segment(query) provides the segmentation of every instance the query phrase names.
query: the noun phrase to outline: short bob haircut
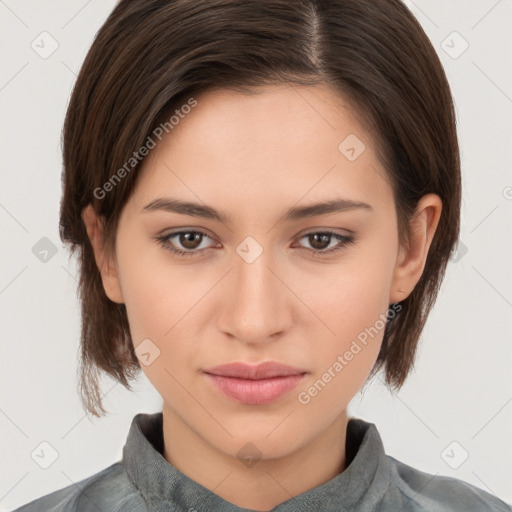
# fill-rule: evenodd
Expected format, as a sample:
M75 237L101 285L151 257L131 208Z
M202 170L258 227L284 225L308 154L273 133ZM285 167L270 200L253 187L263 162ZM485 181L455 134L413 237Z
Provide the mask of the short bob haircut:
M141 368L132 343L125 305L112 302L106 295L81 213L89 203L104 222L106 254L113 252L119 216L135 185L144 158L134 164L134 156L154 130L194 95L204 91L220 89L251 94L256 86L326 84L349 100L363 127L370 132L394 193L400 243L408 244L408 223L420 198L427 193L439 194L444 208L420 279L411 294L400 303L399 313L387 319L382 346L371 375L384 367L387 386L399 390L413 366L418 341L428 315L436 299L450 257L459 237L461 182L455 112L449 85L439 58L420 24L400 0L120 0L97 34L81 68L70 99L62 134L63 156L63 193L60 209L60 234L62 242L71 244L71 257L79 247L79 293L82 317L79 395L87 412L99 417L106 412L102 405L99 380L102 370L131 390L129 380L136 378Z

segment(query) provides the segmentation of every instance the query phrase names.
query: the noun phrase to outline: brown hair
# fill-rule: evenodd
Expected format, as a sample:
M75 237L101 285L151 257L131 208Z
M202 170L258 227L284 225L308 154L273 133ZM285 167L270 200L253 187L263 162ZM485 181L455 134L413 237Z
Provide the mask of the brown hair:
M131 390L129 382L141 369L131 339L125 306L108 300L81 215L83 209L90 203L104 222L106 251L113 251L119 215L135 185L142 163L138 162L105 194L95 193L127 163L162 121L195 94L219 88L249 93L253 86L273 84L329 85L352 102L361 122L374 135L378 154L387 171L395 194L400 242L408 243L408 222L420 198L429 192L439 195L444 206L422 276L411 294L400 303L402 309L387 321L382 346L372 374L384 366L387 384L399 389L413 365L417 344L430 310L435 301L449 258L459 236L461 177L455 115L449 85L438 57L423 29L409 10L398 0L121 0L97 33L77 78L66 115L63 131L63 193L60 215L60 239L71 244L71 255L79 248L79 292L82 310L80 392L86 411L98 416L106 412L102 405L98 380L102 370Z

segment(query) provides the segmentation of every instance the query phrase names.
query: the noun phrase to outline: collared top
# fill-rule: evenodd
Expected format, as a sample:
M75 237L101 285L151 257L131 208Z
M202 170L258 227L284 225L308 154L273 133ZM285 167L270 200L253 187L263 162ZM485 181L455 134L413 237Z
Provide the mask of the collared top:
M385 454L383 443L375 425L356 418L348 420L346 442L346 469L328 482L288 499L271 510L277 512L341 512L350 511L371 512L455 512L510 512L512 507L489 493L458 479L428 474L408 466ZM168 512L205 512L209 511L254 512L254 509L243 508L230 503L193 480L170 464L164 457L163 416L162 412L151 414L139 413L133 418L121 460L88 478L39 498L19 508L15 512L72 512L145 512L149 511Z

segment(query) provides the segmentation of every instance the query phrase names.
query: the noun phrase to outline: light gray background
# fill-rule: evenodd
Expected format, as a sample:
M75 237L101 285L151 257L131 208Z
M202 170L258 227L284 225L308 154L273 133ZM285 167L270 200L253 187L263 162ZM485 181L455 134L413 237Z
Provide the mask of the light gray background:
M1 451L0 509L9 510L38 497L88 477L119 460L131 421L135 413L161 411L161 399L143 374L133 394L106 378L102 384L109 416L95 421L86 418L75 391L80 319L76 295L76 267L61 244L58 232L61 161L60 134L65 111L76 75L95 34L116 3L112 0L69 1L0 0L1 45L0 104L2 109L0 219L2 230L2 261L0 277L2 352L0 372L2 391L0 403ZM350 413L378 425L388 454L423 471L463 479L512 503L512 387L511 383L512 283L512 140L511 136L512 90L512 4L510 0L418 0L406 2L426 30L444 65L455 97L462 157L463 185L462 232L458 255L451 261L438 302L427 323L414 372L398 395L393 397L378 378L351 402ZM30 456L46 440L58 453L58 459L44 470ZM56 246L56 254L41 262L31 250L45 236ZM32 41L50 50L50 38L39 35L46 30L59 44L55 52L45 59L31 48ZM460 464L466 453L470 455L456 470L451 467ZM469 48L460 54L466 40Z

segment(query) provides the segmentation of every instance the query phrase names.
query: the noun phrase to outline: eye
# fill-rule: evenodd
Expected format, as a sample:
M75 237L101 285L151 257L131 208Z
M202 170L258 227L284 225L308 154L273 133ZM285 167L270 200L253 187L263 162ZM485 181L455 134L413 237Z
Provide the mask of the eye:
M213 246L200 248L204 239L212 239L207 234L201 231L189 230L181 230L162 236L154 237L165 249L178 256L183 257L192 257L203 251L207 251L213 248ZM327 230L307 233L299 238L298 240L307 239L312 248L302 248L317 255L329 254L340 250L344 248L348 245L354 243L354 237L343 235ZM333 248L327 249L333 241L337 241ZM176 248L177 243L186 250ZM170 242L176 238L175 242Z
M348 245L354 243L354 237L350 236L342 235L338 233L326 230L328 231L310 232L299 238L302 239L307 239L308 243L312 246L312 249L308 248L304 249L315 254L316 255L329 254L343 249ZM337 242L331 249L326 250L331 244L332 241Z
M190 257L196 255L197 252L208 250L210 248L200 248L201 243L204 238L210 238L205 232L189 230L188 231L182 230L167 235L155 237L164 248L179 256ZM176 239L179 244L187 250L176 249L174 244L169 243L172 239Z

